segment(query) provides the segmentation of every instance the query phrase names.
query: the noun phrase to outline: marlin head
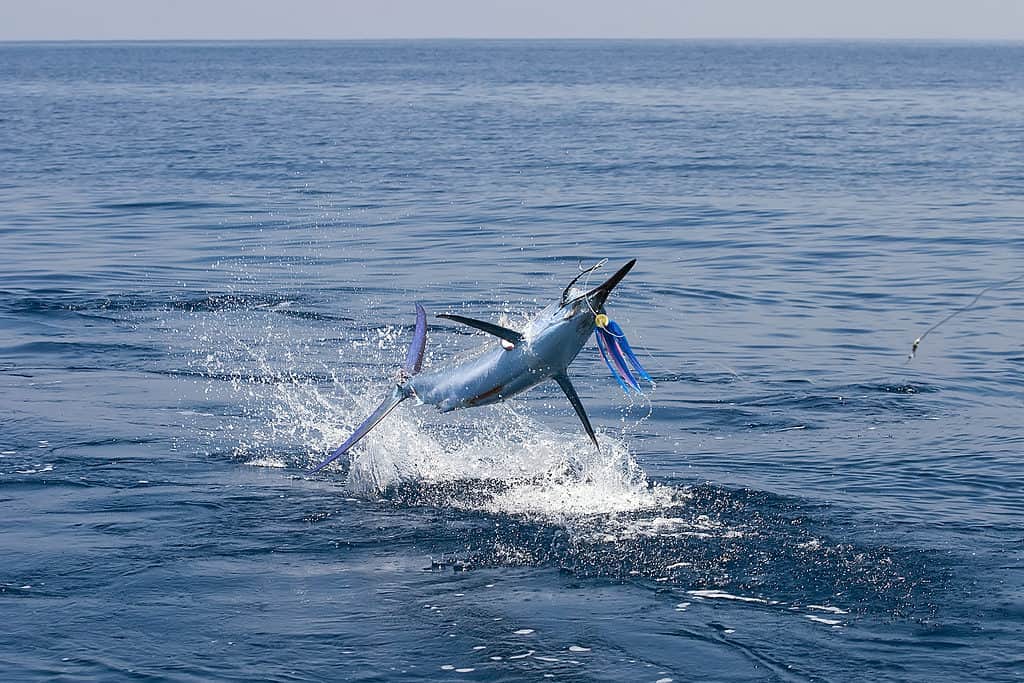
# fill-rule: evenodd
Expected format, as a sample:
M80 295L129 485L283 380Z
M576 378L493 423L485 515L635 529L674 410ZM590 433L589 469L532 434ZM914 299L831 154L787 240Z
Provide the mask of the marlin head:
M603 283L581 294L577 294L572 288L579 279L601 266L602 262L580 273L564 290L560 309L566 320L580 318L581 331L585 329L588 337L591 332L595 333L602 357L618 383L628 395L629 391L641 392L639 383L634 373L645 380L654 382L642 366L633 351L621 327L607 315L604 305L609 295L635 264L634 259L627 263Z
M579 279L589 274L603 265L604 261L583 271L573 279L563 292L561 303L562 308L586 301L586 307L596 313L600 311L611 292L622 280L635 264L637 259L632 259L603 283L581 294L574 296L573 287Z
M603 262L581 272L566 287L559 302L549 306L538 314L528 325L524 334L536 356L544 359L548 368L559 370L567 367L592 335L602 319L605 302L612 291L636 263L634 258L600 285L584 291L574 288L578 281L601 266Z

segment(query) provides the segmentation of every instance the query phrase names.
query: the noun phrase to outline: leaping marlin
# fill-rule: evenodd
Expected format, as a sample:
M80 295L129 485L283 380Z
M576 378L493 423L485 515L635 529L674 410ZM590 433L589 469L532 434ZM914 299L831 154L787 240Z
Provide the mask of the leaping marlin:
M556 380L575 410L589 438L599 448L595 433L585 410L567 374L567 368L595 331L601 355L623 390L640 392L639 384L627 365L627 360L643 380L652 381L637 359L619 326L608 318L604 306L609 295L635 264L634 258L603 283L574 297L573 287L580 278L600 267L603 262L581 272L563 291L560 301L543 309L520 332L489 322L446 313L436 316L481 330L499 338L500 344L489 344L468 359L421 373L426 340L426 312L417 302L415 333L403 368L399 371L391 393L348 439L309 473L318 471L345 454L401 402L414 397L419 403L435 405L442 412L500 402L549 379Z

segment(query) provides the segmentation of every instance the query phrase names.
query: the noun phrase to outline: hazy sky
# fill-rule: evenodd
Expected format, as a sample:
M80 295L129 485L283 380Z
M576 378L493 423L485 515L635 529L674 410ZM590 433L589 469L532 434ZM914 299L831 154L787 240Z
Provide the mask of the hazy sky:
M0 0L0 40L130 39L383 38L485 37L648 38L931 38L1024 40L1024 0L391 0L114 0Z

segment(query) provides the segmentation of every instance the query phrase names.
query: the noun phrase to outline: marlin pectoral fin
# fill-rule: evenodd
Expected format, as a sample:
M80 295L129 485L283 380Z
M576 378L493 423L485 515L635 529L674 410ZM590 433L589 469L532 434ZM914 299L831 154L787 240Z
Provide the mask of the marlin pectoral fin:
M312 474L322 469L346 453L370 431L400 403L411 396L408 391L397 385L390 397L386 398L370 416L366 419L344 443L336 449L324 460L307 473Z
M410 375L414 375L420 372L424 354L426 339L426 314L422 306L417 302L415 306L417 315L413 340L408 350L405 365L405 371Z
M581 421L586 432L597 449L600 450L595 433L584 408L567 374L560 373L553 376L553 378L559 385L572 405Z
M523 339L523 335L517 331L492 323L462 316L453 314L441 313L437 317L454 321L475 328L493 335L505 340L515 345L521 343Z

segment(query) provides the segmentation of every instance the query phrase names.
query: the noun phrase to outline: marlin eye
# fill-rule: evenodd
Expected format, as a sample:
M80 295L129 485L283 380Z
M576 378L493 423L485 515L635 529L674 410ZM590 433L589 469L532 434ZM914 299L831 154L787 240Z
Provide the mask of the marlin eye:
M575 316L578 312L580 307L580 303L575 303L569 311L563 316L563 320L568 320Z

